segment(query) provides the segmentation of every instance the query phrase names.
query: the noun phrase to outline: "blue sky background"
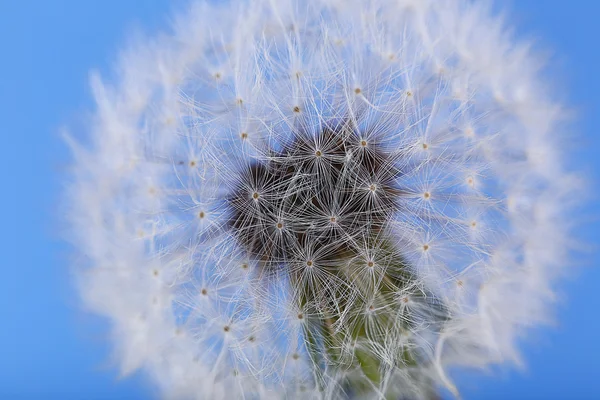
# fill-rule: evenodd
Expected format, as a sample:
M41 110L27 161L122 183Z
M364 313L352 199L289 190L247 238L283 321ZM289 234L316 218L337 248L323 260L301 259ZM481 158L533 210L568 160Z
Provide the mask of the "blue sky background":
M60 242L60 221L55 213L61 186L60 176L66 165L68 154L59 137L59 127L80 121L81 114L92 107L87 81L89 68L97 68L108 74L115 55L132 29L138 25L151 32L164 25L168 11L177 0L0 0L0 134L4 141L0 146L0 203L3 216L0 232L3 257L0 261L0 399L131 399L156 398L140 376L120 381L110 361L101 323L81 312L70 285L67 247ZM535 333L529 340L524 352L529 368L524 372L496 370L494 378L466 374L458 379L465 399L600 399L600 272L592 250L600 241L600 230L597 223L600 208L592 204L586 210L586 224L581 231L581 237L590 249L590 254L583 256L578 278L564 283L562 295L566 299L557 310L560 323L556 328ZM580 136L573 147L579 150L578 161L589 172L591 193L598 193L600 158L596 154L600 146L600 20L600 1L513 0L511 4L516 23L524 33L541 38L546 48L554 50L557 82L580 115Z

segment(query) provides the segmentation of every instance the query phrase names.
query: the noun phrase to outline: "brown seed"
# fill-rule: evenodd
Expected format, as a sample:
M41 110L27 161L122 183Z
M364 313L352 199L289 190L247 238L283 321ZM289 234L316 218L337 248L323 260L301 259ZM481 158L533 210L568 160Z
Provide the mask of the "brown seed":
M299 113L300 111L300 107L298 106L294 106L293 110L295 113Z

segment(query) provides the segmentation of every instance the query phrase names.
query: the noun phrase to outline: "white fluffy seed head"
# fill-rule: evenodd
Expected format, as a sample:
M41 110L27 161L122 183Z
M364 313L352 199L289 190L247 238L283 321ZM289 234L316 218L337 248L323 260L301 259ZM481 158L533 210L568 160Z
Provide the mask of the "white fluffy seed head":
M89 128L90 148L74 146L75 163L69 201L73 240L87 261L79 282L87 306L112 320L116 348L124 373L144 368L169 398L336 398L343 396L430 398L437 384L456 391L446 372L450 365L474 367L518 359L517 340L524 328L547 320L552 281L565 264L570 223L568 211L579 181L565 171L558 144L563 113L536 77L540 65L524 46L514 42L487 9L467 1L355 0L276 1L250 0L217 6L199 2L177 20L170 36L130 49L122 59L119 80L107 85L95 74L91 81L98 108ZM352 383L362 379L369 387L357 389Z

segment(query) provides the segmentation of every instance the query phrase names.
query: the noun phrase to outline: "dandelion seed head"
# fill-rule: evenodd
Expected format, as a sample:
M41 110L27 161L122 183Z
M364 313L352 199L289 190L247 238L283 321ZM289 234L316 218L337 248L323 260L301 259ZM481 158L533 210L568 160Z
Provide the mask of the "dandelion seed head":
M87 265L78 282L88 308L111 319L116 351L124 373L146 370L168 398L434 398L438 386L457 392L448 371L453 366L475 367L518 359L518 340L525 328L549 320L552 279L567 262L572 199L581 193L580 179L565 168L559 142L563 112L539 78L539 62L526 46L505 33L496 16L479 3L462 0L351 0L346 1L246 0L217 5L195 1L162 38L133 46L121 59L118 79L111 84L91 75L96 107L87 145L73 144L75 163L68 198L72 238Z

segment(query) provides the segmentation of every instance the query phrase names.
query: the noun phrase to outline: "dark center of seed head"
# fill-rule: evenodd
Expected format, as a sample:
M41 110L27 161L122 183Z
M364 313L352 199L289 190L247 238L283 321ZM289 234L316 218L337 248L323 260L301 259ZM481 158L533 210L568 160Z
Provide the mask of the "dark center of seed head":
M399 174L393 159L382 147L370 142L368 147L360 135L346 127L332 129L326 128L316 136L300 133L280 151L271 153L267 161L257 160L240 173L237 185L229 199L231 214L229 225L238 242L251 258L258 260L264 266L274 268L285 263L303 263L308 266L313 266L312 258L319 257L331 260L355 257L371 239L378 237L397 208L395 198L398 192L395 181Z

